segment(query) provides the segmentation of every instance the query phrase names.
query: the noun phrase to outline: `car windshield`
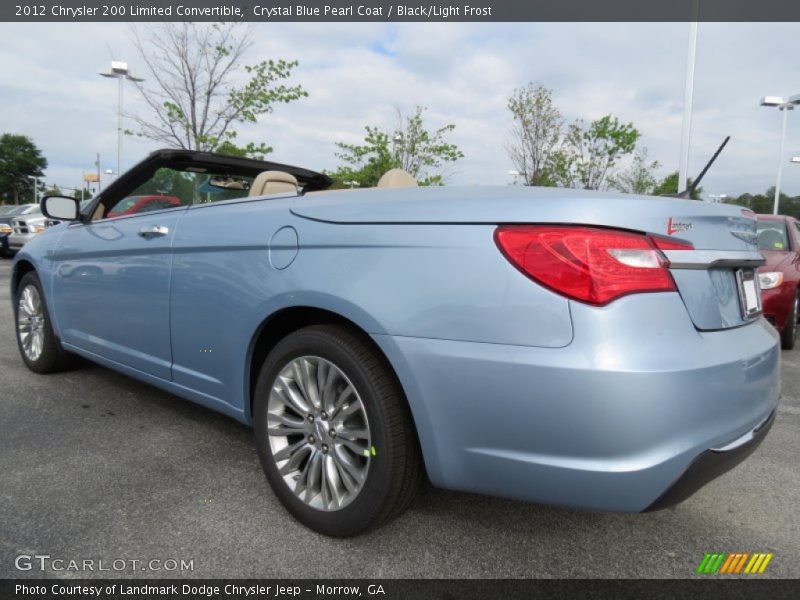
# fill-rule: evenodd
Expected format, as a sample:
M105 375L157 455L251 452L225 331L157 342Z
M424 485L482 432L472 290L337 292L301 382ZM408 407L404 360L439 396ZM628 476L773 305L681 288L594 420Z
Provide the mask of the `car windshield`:
M123 213L128 210L132 208L141 198L141 196L129 196L118 203L114 206L112 212L117 213Z
M778 251L789 251L789 246L786 225L783 220L759 220L757 224L758 240L758 244L759 250Z

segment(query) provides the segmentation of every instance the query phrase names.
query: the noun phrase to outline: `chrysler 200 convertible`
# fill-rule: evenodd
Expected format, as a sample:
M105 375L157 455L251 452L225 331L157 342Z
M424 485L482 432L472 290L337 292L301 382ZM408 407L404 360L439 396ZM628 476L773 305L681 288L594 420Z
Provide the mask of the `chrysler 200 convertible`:
M253 425L258 454L273 492L294 516L314 530L338 537L358 534L404 511L424 475L439 487L598 510L640 512L674 505L754 451L772 424L780 391L778 335L761 315L755 216L741 207L575 190L520 187L418 187L408 172L389 170L374 189L331 190L328 176L297 167L191 151L166 150L153 153L80 209L75 199L53 196L41 201L46 216L65 221L31 240L15 258L11 289L22 361L39 374L65 369L76 354ZM131 196L174 196L180 204L115 216Z

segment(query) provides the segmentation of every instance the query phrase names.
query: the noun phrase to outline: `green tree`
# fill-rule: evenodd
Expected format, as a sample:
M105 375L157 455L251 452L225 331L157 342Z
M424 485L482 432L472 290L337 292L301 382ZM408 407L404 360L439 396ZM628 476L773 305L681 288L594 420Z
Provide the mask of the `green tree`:
M239 146L234 143L236 137L236 132L229 132L225 140L214 148L214 152L231 156L252 158L258 160L264 160L265 156L273 151L273 148L263 143L258 144L250 142L243 146Z
M87 200L93 198L94 194L87 186L82 189L77 188L72 190L72 197L78 199Z
M564 173L566 156L561 149L563 141L563 119L560 111L552 100L552 91L540 83L531 83L515 90L512 96L508 99L507 106L512 114L513 124L510 141L506 144L506 151L520 177L525 185L555 185L557 180L561 178L557 173Z
M594 190L602 189L608 176L621 158L634 152L641 133L630 123L623 124L615 117L607 115L586 125L581 119L576 120L569 128L566 138L567 152L566 169L562 172L567 175L566 182L561 174L562 183L568 186Z
M446 136L456 127L453 123L433 130L426 129L423 118L424 107L417 106L412 114L405 119L398 112L398 126L392 133L370 126L365 126L366 134L362 144L349 144L337 142L339 150L335 155L345 163L330 175L339 188L357 184L361 187L374 187L384 173L393 168L402 168L416 178L420 185L442 185L444 178L441 168L447 163L453 163L464 156L455 144L446 141Z
M53 184L43 189L42 194L44 196L51 195L66 196L81 200L91 199L94 194L87 186L82 190L79 188L62 187L56 184Z
M652 193L654 195L675 195L677 192L679 173L675 171L666 176L657 184ZM700 200L703 192L703 187L701 185L691 193L691 198L695 200ZM693 183L693 179L689 177L687 185L691 187Z
M728 198L727 203L738 205L748 208L759 214L772 214L774 207L774 202L775 186L770 186L765 193L751 194L753 193L744 193L736 197ZM782 192L780 192L779 209L781 214L792 216L796 218L800 218L800 197L793 198Z
M237 147L235 125L256 123L261 116L271 113L276 103L288 103L309 95L300 85L286 84L298 62L283 60L265 60L250 66L241 65L245 54L252 44L252 32L233 23L188 23L166 23L148 28L147 35L142 36L138 30L133 29L133 41L149 72L146 83L136 83L149 110L148 114L132 116L139 129L135 134L175 147L208 151L221 150L227 154L263 156L273 150L264 143Z
M16 204L33 201L34 193L34 182L30 177L42 177L48 163L37 146L28 136L5 133L0 138L0 198L6 202L12 202ZM40 190L44 184L40 182Z
M651 194L655 188L658 182L654 173L661 165L656 161L649 162L647 148L641 147L634 155L632 163L628 169L608 176L608 184L610 188L626 193L635 194Z
M194 173L174 170L169 168L161 168L156 171L152 177L133 191L130 195L162 195L175 196L183 200L194 198L196 194L197 175Z

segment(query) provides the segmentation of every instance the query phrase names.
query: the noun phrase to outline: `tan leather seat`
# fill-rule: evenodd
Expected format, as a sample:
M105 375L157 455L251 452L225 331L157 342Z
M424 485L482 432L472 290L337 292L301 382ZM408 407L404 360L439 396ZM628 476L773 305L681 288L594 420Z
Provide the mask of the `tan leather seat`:
M381 177L377 184L377 188L388 188L418 187L418 183L412 175L402 169L396 168L388 171Z
M298 183L296 178L292 175L288 173L280 171L264 171L257 176L251 185L248 196L250 197L284 193L292 193L296 194L298 190Z

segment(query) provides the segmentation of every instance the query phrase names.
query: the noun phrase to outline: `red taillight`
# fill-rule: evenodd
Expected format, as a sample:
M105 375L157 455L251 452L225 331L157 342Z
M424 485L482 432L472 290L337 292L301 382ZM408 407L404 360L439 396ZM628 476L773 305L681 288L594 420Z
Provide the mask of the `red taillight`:
M650 237L632 232L581 226L511 225L498 227L494 234L497 245L510 262L530 278L563 295L593 305L604 305L624 295L647 292L676 291L675 284L668 270L668 262L659 249L691 249L692 245L685 241Z
M693 250L694 248L692 243L684 240L667 236L655 235L651 234L648 236L657 249L664 251L671 250Z

